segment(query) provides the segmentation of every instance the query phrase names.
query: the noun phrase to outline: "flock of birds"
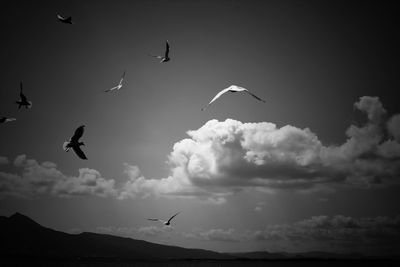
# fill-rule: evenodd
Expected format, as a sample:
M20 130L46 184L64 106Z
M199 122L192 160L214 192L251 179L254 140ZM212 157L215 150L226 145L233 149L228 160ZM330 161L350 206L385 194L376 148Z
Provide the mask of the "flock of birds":
M82 152L81 146L84 146L84 143L79 141L83 135L85 126L81 124L75 131L73 136L69 140L64 142L63 147L64 151L68 152L71 148L79 158L84 160L88 159L83 151ZM240 92L246 93L258 100L265 103L265 101L249 91L245 88L236 85L232 85L217 93L206 106L201 109L203 111L210 105L219 98L225 94L229 92L233 93ZM14 102L18 105L18 109L24 106L26 110L32 108L32 102L24 95L23 90L23 85L20 81L20 91L19 95L20 99ZM167 39L164 55L155 55L149 54L149 56L159 59L161 63L165 63L171 60L170 56L169 58L170 46ZM120 90L122 87L126 72L124 71L118 84L118 85L104 91L105 92L112 92ZM57 18L59 22L66 24L74 24L71 16L66 18L58 14L57 13ZM168 226L173 218L179 214L179 211L166 221L160 219L152 218L147 220L154 221L158 221ZM0 117L0 124L16 121L16 118L8 117Z

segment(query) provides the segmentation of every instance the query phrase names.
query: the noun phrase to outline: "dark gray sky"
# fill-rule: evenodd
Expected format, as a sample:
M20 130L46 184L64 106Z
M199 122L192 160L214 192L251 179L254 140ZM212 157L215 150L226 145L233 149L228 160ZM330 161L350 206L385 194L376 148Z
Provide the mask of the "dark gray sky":
M226 251L271 250L352 250L331 236L319 236L315 228L321 224L340 233L353 229L345 244L356 242L359 235L350 225L355 225L369 235L378 229L399 224L399 189L400 126L398 98L399 46L396 8L388 2L370 4L358 1L135 1L5 1L2 5L0 59L2 65L0 99L0 116L16 117L17 121L0 125L0 213L7 216L17 211L27 214L44 225L64 231L100 231L169 244ZM84 150L90 160L81 162L73 153L62 152L62 145L82 123L86 125ZM267 101L265 105L246 95L227 94L204 111L199 110L218 92L232 84L243 86ZM367 253L379 246L384 252L400 246L381 233L377 242L359 249ZM168 228L146 221L147 217L167 217L180 209L174 228ZM24 92L33 103L32 110L18 109L14 102L18 97L20 80L24 82ZM147 54L163 54L166 39L171 43L170 62L161 64ZM101 91L116 86L124 69L127 74L121 91L106 94ZM73 18L74 25L61 24L57 20L56 13Z

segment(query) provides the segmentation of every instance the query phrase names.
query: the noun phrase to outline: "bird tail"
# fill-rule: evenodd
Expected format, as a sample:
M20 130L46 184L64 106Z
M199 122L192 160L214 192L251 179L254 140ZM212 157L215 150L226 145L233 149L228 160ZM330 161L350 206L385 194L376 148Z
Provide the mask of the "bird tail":
M32 108L33 105L31 101L28 101L29 105L26 106L30 109L31 108Z

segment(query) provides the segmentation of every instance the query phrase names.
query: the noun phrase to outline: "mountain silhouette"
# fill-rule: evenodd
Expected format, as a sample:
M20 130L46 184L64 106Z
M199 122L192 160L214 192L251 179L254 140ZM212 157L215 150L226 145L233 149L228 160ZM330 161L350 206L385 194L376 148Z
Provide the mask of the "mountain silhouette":
M86 232L78 234L70 234L44 227L23 214L16 213L9 217L0 216L0 238L2 245L0 252L0 261L45 261L61 261L65 262L88 261L102 262L107 261L116 262L136 261L195 260L226 260L230 261L241 260L300 260L309 259L313 260L354 259L367 259L362 254L345 254L313 251L309 252L297 253L258 251L235 253L221 253L200 249L192 249L158 244L145 241L111 235Z
M0 252L0 259L40 259L67 260L91 259L112 260L133 260L200 259L229 259L231 256L211 251L199 249L191 249L174 246L163 245L135 239L114 236L110 235L85 232L78 234L69 234L44 227L28 217L19 213L16 213L9 217L0 216L0 239L3 243Z

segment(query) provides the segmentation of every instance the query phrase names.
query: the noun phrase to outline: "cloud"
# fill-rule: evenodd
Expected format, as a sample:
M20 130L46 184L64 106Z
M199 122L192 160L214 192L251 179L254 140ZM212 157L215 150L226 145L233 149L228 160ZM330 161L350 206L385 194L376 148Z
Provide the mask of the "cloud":
M239 235L234 229L230 228L231 229L212 229L204 231L205 230L198 230L187 233L182 233L185 238L195 239L203 241L208 241L229 242L239 242L244 241L243 236L244 235Z
M400 247L400 215L393 217L389 217L355 218L341 215L329 216L321 215L288 224L269 225L263 230L252 230L240 231L233 229L220 229L202 230L196 229L189 232L183 233L183 237L203 241L236 242L254 242L273 246L280 245L284 250L291 251L306 251L309 249L318 248L326 251L349 252L359 252L367 254L397 254Z
M252 233L249 238L260 241L285 241L296 242L302 244L326 244L333 247L337 250L345 250L350 251L357 250L371 253L374 251L377 253L396 253L400 247L399 236L400 238L400 214L393 218L387 217L361 218L354 218L340 215L334 216L315 216L308 219L290 224L268 226L265 230Z
M264 201L260 201L262 202L258 202L254 210L257 212L261 212L266 205L267 203Z
M65 197L77 195L94 195L102 197L117 194L114 187L115 181L112 179L106 179L102 177L98 171L86 168L79 169L79 173L78 177L66 175L59 171L56 164L47 161L39 163L35 160L26 158L26 155L18 155L14 161L14 165L21 174L15 174L0 172L0 196L6 196L31 197L42 194L50 194L61 197Z
M174 145L168 159L171 169L171 176L159 179L148 179L138 174L136 168L126 186L124 196L136 196L142 194L175 197L194 197L206 199L218 199L222 202L229 195L247 188L296 190L306 192L311 192L319 190L331 191L335 185L360 186L388 185L400 182L400 145L399 141L400 115L393 116L386 122L386 112L378 97L363 96L354 104L355 108L367 115L367 122L361 126L351 125L346 131L347 139L343 144L329 146L322 144L317 135L307 128L302 129L289 125L280 128L270 122L246 123L230 119L223 121L211 120L197 130L188 131L189 138L181 140Z
M210 120L198 129L186 132L189 137L174 144L172 151L167 158L170 169L170 176L158 179L145 177L137 166L124 164L124 170L127 180L118 184L112 179L103 178L98 171L91 169L80 169L78 176L68 176L59 171L56 164L49 162L39 163L20 154L14 161L14 166L23 171L21 175L6 173L0 173L0 192L17 195L27 195L47 192L59 196L85 195L112 196L121 199L152 196L174 198L195 198L213 204L224 204L228 196L242 191L255 189L264 192L275 192L279 190L294 190L305 193L320 191L331 192L339 186L355 186L359 187L384 186L400 183L400 114L389 117L378 97L363 96L353 106L366 115L367 121L362 125L350 125L346 131L347 140L341 145L324 145L309 128L302 129L289 125L281 127L269 122L245 123L230 119L224 121ZM15 176L23 178L15 180ZM260 211L261 207L255 209Z

